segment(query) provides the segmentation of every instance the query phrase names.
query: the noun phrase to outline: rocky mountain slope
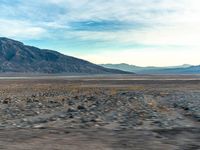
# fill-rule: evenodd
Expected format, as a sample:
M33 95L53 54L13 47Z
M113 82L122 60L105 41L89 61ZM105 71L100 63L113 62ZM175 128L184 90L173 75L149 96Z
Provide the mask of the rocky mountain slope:
M90 62L69 56L64 55L55 51L43 49L41 49L34 47L25 45L21 42L6 38L0 38L0 72L7 72L28 73L70 73L97 74L110 74L114 73L117 74L122 74L127 73L127 72L114 69L110 69L90 63Z

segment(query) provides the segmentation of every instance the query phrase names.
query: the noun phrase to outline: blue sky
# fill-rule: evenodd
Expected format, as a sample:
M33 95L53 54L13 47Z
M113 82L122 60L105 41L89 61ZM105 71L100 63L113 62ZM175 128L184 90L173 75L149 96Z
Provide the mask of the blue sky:
M95 63L126 63L143 66L165 66L185 64L200 64L200 14L200 1L198 0L121 0L82 0L78 1L72 0L47 0L43 1L39 0L0 0L0 36L7 37L22 41L26 44L44 48L53 49L65 54L74 56L88 60Z

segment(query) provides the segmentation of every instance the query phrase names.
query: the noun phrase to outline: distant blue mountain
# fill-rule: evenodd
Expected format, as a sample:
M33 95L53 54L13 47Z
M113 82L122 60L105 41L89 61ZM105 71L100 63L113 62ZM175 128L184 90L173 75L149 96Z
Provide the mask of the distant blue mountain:
M147 67L141 67L133 65L125 64L126 63L123 63L119 64L102 64L100 65L107 68L118 69L125 71L134 72L138 74L200 74L200 65L198 66L194 66L187 64L182 65L178 66L161 67L155 67L151 66Z

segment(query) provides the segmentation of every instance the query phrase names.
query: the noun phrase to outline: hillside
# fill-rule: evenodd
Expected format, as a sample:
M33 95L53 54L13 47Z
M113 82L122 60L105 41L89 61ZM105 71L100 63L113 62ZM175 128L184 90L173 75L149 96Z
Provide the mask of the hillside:
M114 69L110 69L99 66L84 60L69 56L64 55L58 52L50 50L35 48L37 47L29 46L25 45L21 42L6 38L0 38L0 73L4 72L31 73L73 73L94 74L126 74L127 72Z

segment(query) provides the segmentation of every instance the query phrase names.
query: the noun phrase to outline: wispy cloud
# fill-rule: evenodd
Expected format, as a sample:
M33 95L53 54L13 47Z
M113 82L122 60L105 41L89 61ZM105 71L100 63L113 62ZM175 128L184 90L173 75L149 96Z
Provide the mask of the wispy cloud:
M69 24L72 30L79 31L96 31L105 32L114 31L129 30L133 29L134 30L144 27L144 25L137 22L135 23L131 22L133 23L124 22L117 20L88 20L84 21L78 21L72 22Z
M69 52L70 54L81 53L85 52L85 55L93 51L98 51L102 53L116 49L123 51L128 48L134 51L136 46L145 47L149 47L149 51L152 51L152 47L166 47L165 50L170 47L176 51L177 47L186 47L190 46L192 48L196 47L200 48L200 17L199 0L145 0L83 0L79 1L71 0L47 0L43 1L39 0L15 0L9 1L5 0L1 0L0 5L0 36L7 36L12 38L21 39L25 41L29 44L33 43L37 46L60 49ZM40 43L46 43L45 45Z
M19 39L30 39L46 37L44 35L46 34L47 36L47 32L44 28L32 25L31 23L22 21L14 20L10 20L0 19L0 36L11 37Z

